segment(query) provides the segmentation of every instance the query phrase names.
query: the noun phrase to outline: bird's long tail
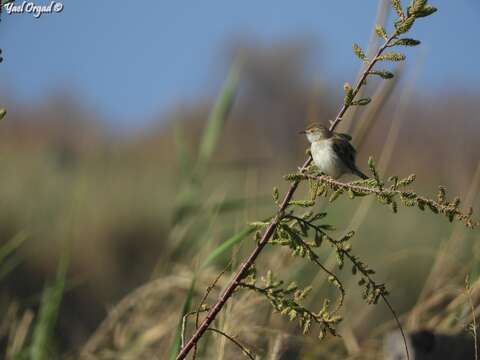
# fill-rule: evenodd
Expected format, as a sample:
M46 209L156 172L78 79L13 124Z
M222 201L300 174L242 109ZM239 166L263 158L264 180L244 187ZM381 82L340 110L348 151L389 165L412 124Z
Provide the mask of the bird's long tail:
M357 168L356 167L352 169L353 174L357 175L358 176L362 179L364 180L369 178L367 177L369 176L367 176Z

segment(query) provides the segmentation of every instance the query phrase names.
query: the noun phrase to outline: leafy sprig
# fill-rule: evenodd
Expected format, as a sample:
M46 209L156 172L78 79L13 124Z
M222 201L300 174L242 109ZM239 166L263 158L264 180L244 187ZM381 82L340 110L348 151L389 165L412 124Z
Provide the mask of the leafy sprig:
M400 0L391 0L391 4L398 17L394 24L394 31L389 35L384 27L377 24L375 27L375 31L378 37L384 40L384 44L379 48L376 54L372 59L368 59L365 51L356 42L352 46L354 53L361 61L367 64L366 69L360 79L355 88L353 88L347 83L344 88L345 92L344 107L332 124L331 129L332 131L336 126L349 106L364 106L371 102L369 98L354 101L359 91L362 85L366 83L369 76L374 75L380 76L384 79L392 79L395 74L383 69L373 69L378 62L387 61L397 62L406 60L406 56L400 52L385 52L386 48L391 48L399 46L416 46L420 44L420 41L412 38L400 38L399 36L409 31L412 27L418 18L429 16L435 12L436 8L427 4L427 0L415 0L411 2L405 13Z
M255 275L250 274L249 278L245 281L240 283L240 286L254 291L266 297L276 311L285 316L291 321L298 320L303 333L306 334L312 329L312 324L317 324L320 328L318 336L321 340L328 333L332 335L337 335L335 327L341 320L341 317L330 310L330 300L324 300L322 308L317 313L310 310L303 305L303 300L308 296L312 289L312 286L301 288L293 281L287 284L284 281L276 279L271 271L268 271L265 277L261 277L262 286L257 285L258 280Z
M397 176L390 176L386 180L381 179L375 167L373 158L369 158L369 167L372 174L372 178L345 183L323 174L300 173L286 174L285 179L289 181L297 181L308 180L310 188L314 198L321 196L328 197L330 202L337 200L342 195L346 195L351 199L370 195L375 196L378 202L385 205L390 205L395 214L398 210L398 204L400 203L407 207L411 207L416 206L423 211L427 208L434 213L446 216L451 223L455 220L462 222L467 227L472 228L480 226L480 221L473 219L473 208L461 209L460 206L461 202L459 197L448 200L446 195L447 191L443 186L439 186L438 192L436 198L430 198L420 195L408 187L416 180L415 173L401 179Z

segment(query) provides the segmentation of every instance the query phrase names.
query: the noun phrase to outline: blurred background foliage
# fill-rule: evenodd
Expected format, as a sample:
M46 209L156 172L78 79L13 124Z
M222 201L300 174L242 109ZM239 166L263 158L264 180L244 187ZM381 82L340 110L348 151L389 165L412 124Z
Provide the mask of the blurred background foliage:
M295 169L303 161L307 142L297 132L313 121L326 123L339 109L343 79L332 82L311 75L312 64L322 67L311 55L319 45L307 37L264 44L253 39L232 40L224 49L225 68L233 65L217 102L200 94L159 114L149 125L120 133L69 91L46 94L42 101L30 105L16 102L13 96L2 97L10 112L0 127L0 269L1 353L10 358L22 351L37 359L51 358L56 354L78 354L80 348L100 358L163 358L169 349L194 272L199 277L191 297L198 301L207 287L230 260L235 267L252 246L252 238L237 239L206 268L199 267L219 244L245 229L246 224L272 213L271 187L287 188L282 175ZM384 175L417 173L416 190L426 193L442 184L477 210L475 196L479 182L478 138L480 105L478 87L435 88L430 91L417 90L418 75L432 61L427 57L407 63L416 71L402 72L392 88L383 88L373 81L367 89L385 100L355 113L349 124L353 135L361 122L370 124L367 134L359 139L358 165L365 170L369 154L380 161ZM475 298L478 272L478 231L469 231L429 214L402 208L397 216L367 200L340 200L329 210L328 221L342 231L352 228L358 232L353 243L358 254L377 270L379 278L388 284L394 306L401 315L412 311L415 304L443 291L453 299L464 291L464 276L470 274ZM362 347L375 349L384 324L392 318L383 306L369 307L362 302L356 285L345 281L349 289L341 338L318 343L313 339L305 339L304 354L343 358ZM254 295L239 293L219 320L221 327L232 332L259 354L266 354L285 333L296 339L301 332L267 311L268 305ZM324 280L314 267L301 266L277 249L263 253L260 263L302 284L319 283L312 304L320 304L332 290L321 286ZM433 315L426 310L412 320L418 327L441 316L445 330L452 329L452 316L458 320L458 309L440 305ZM199 355L229 358L239 351L210 334ZM45 304L60 303L57 314L49 314ZM333 58L337 55L327 51L324 56Z

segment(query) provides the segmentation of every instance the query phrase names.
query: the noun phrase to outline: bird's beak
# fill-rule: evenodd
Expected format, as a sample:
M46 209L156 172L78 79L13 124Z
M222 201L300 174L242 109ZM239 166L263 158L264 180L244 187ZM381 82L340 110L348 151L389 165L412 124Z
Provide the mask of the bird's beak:
M304 130L302 131L300 131L299 134L306 134L306 131Z

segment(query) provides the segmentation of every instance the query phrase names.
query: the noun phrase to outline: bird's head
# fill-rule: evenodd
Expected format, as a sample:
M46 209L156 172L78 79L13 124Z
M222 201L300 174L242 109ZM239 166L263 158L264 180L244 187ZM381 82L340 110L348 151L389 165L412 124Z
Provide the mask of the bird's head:
M329 139L332 135L332 132L326 127L322 125L316 125L306 129L306 130L301 132L301 133L306 134L307 138L311 144L312 143L318 141Z

